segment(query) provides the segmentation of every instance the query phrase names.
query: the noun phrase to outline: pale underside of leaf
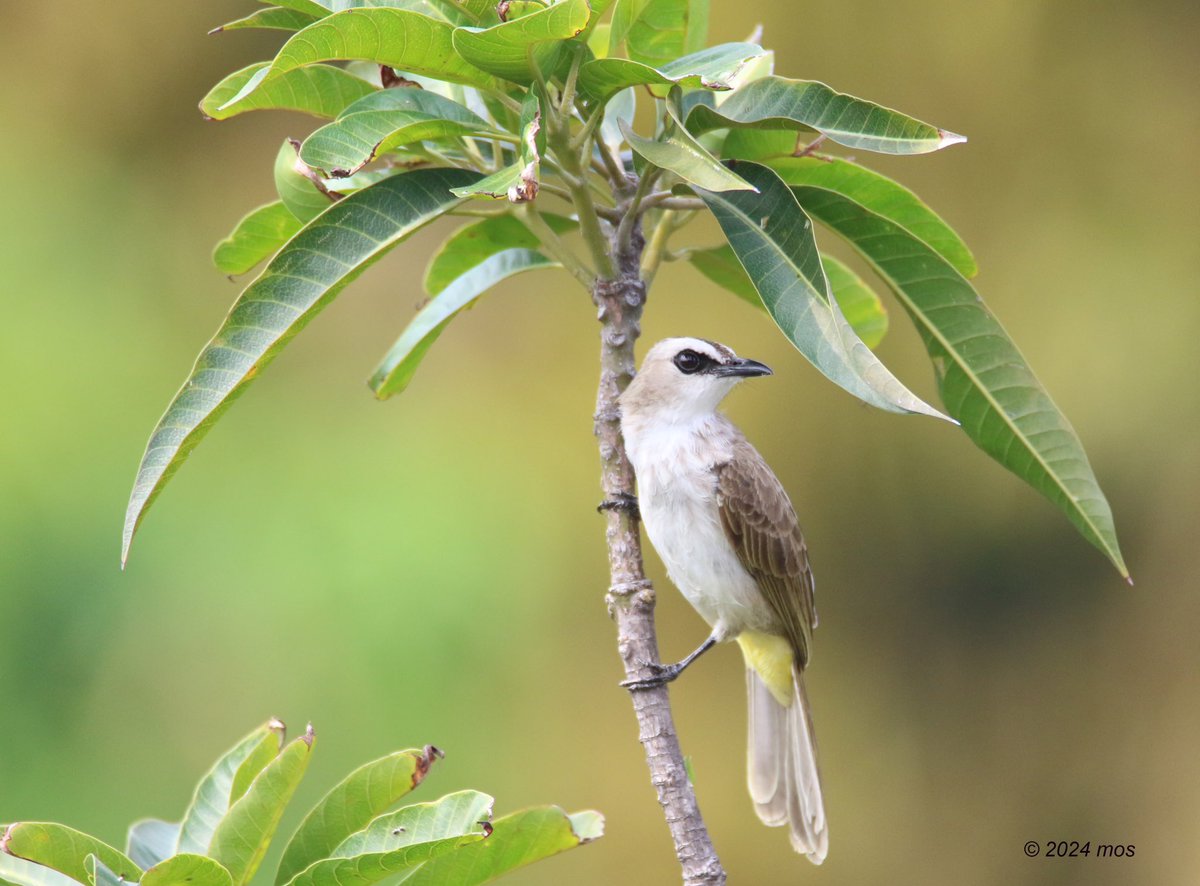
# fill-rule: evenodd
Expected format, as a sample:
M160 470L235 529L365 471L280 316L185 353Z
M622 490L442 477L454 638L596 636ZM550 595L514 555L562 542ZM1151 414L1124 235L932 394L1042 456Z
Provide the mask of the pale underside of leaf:
M753 186L723 165L681 127L676 128L659 140L644 138L635 133L630 126L620 123L620 130L623 137L633 150L655 166L671 171L689 183L710 191L755 190Z
M385 399L404 390L410 382L424 356L456 315L471 305L488 290L504 279L526 271L560 266L534 250L517 248L501 251L489 257L456 279L422 308L389 351L369 381L369 385L379 399Z
M780 129L808 129L821 133L833 141L849 147L889 154L925 153L966 141L965 137L938 128L877 104L837 92L821 82L793 80L771 76L755 81L739 89L716 109L700 106L694 108L687 121L689 128L698 131L741 125Z
M697 191L717 218L729 242L780 329L805 357L826 377L865 402L889 411L947 418L912 393L878 360L850 327L836 301L831 298L809 219L783 182L771 170L755 164L739 163L735 169L761 193Z
M174 854L181 826L181 822L168 822L156 819L142 819L130 826L127 843L126 855L145 871Z
M579 74L580 89L598 99L605 100L625 88L644 85L664 87L677 84L683 87L729 90L746 63L764 54L762 47L749 43L730 43L708 48L680 58L669 61L657 68L640 62L617 58L596 59L582 64Z
M1045 391L1005 331L986 308L970 283L928 245L840 193L812 186L796 187L797 196L807 209L856 247L890 286L916 325L933 360L944 404L971 439L985 451L1060 507L1086 538L1107 555L1124 577L1129 577L1118 544L1111 511L1074 429Z
M349 282L399 241L459 202L449 191L477 180L479 174L465 170L429 169L392 176L333 205L288 242L238 300L218 334L202 351L192 372L153 433L140 465L127 511L123 535L122 562L126 560L133 535L149 506L198 442L259 371Z

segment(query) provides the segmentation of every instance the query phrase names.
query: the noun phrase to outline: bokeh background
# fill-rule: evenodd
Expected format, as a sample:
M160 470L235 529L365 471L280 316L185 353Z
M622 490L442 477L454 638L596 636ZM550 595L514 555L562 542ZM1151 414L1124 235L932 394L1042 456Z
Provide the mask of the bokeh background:
M120 843L131 819L179 816L209 761L269 715L316 725L320 750L285 828L347 769L396 748L434 742L448 752L418 798L470 786L496 794L500 812L547 801L607 814L605 840L511 878L528 884L676 883L677 867L646 774L604 604L605 572L591 413L598 352L593 308L564 274L518 279L454 323L403 397L377 404L363 381L422 297L416 282L447 223L421 233L351 288L296 341L210 435L148 517L125 574L116 565L122 510L148 432L240 288L210 267L209 249L247 209L273 198L270 169L279 140L313 125L290 115L251 115L218 125L202 121L194 104L223 73L268 55L278 37L245 33L206 38L205 30L248 10L241 0L147 6L122 0L101 4L8 4L0 40L5 168L0 339L0 819L57 819ZM714 2L712 38L739 39L760 21L786 75L815 78L970 135L969 144L930 156L876 163L931 201L974 247L983 270L977 283L1083 438L1111 503L1136 586L1130 590L1058 512L945 425L870 411L822 380L761 317L681 265L662 271L646 319L647 340L681 332L717 338L776 367L775 378L744 387L727 405L792 491L813 549L822 622L809 684L818 724L832 833L830 860L818 871L791 853L785 835L759 826L744 791L744 677L736 648L716 650L671 692L684 747L693 760L703 809L733 883L1194 884L1200 869L1200 608L1195 560L1200 513L1196 370L1200 107L1196 85L1197 6L1183 2L868 0L792 3ZM651 556L665 656L680 657L706 633ZM898 311L882 355L920 392L934 393L918 338ZM1027 860L1021 844L1056 839L1135 844L1134 859Z

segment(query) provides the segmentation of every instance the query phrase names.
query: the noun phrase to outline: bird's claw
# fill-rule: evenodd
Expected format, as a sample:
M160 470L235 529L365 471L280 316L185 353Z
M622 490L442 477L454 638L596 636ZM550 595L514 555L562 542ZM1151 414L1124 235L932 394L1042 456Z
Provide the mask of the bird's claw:
M623 510L635 517L639 517L640 515L637 496L627 493L617 493L611 498L603 500L597 507L597 512L602 512L608 510Z
M631 691L636 691L657 688L675 680L684 669L679 663L671 664L648 664L644 666L654 674L649 677L625 680L621 682L620 686Z

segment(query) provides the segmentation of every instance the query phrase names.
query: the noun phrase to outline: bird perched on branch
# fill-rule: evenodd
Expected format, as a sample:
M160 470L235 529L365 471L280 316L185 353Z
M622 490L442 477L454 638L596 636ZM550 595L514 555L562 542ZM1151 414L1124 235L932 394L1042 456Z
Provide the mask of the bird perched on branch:
M817 747L802 675L810 659L812 631L817 625L808 552L792 504L775 474L735 425L717 409L720 402L743 379L772 374L765 364L739 357L725 345L697 338L668 338L648 351L639 373L620 398L624 439L638 485L637 503L649 537L677 587L713 630L698 650L676 664L658 666L655 676L625 684L635 690L674 680L693 661L718 642L737 640L745 658L749 701L748 783L751 796L761 821L771 826L789 825L792 846L819 865L827 855L828 835L817 763Z

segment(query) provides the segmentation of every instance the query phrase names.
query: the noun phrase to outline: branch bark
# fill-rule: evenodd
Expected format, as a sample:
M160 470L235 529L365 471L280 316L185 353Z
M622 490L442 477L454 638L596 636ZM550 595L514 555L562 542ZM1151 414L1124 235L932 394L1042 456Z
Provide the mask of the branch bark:
M591 289L601 325L601 368L594 425L602 462L602 487L606 501L615 501L634 494L634 477L621 433L617 398L632 379L635 369L634 344L640 333L640 322L647 290L639 269L644 245L640 221L636 219L620 238L614 225L609 240L614 277L599 276ZM687 772L670 708L666 685L630 692L650 773L682 866L684 886L719 886L727 880L704 823ZM618 631L618 648L628 679L652 677L652 666L660 663L654 620L655 592L644 573L638 515L629 509L607 509L606 535L611 581L606 601Z

